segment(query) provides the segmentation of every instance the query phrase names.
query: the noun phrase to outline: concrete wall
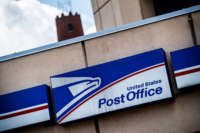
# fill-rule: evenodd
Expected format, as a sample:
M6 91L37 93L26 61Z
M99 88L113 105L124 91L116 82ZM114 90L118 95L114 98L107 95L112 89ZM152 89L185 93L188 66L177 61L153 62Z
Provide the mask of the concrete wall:
M142 16L141 8L140 4L140 0L119 0L121 12L123 23L123 24L127 24L133 22L135 22L139 20L143 19Z
M153 2L153 0L140 0L141 10L143 18L143 19L155 16L155 12Z
M194 23L195 35L197 40L197 44L199 44L200 46L200 12L194 12L196 13L192 13L193 23Z
M102 23L102 28L103 30L113 28L117 26L116 23L114 13L112 6L112 2L110 1L100 10L101 20L104 20L100 22Z
M97 0L98 2L98 6L100 7L108 1L110 0Z
M97 11L98 7L97 2L97 0L91 0L92 7L93 11L93 13Z
M98 31L104 30L119 26L129 23L138 21L139 20L143 19L143 16L141 10L141 5L140 0L92 0L93 11L94 13L97 30ZM100 18L96 16L98 16L99 14ZM145 4L146 6L148 5L146 4ZM147 17L147 12L146 15ZM146 11L145 9L144 11Z
M109 35L98 38L92 39L85 42L86 46L88 61L89 66L109 61L136 54L146 51L158 48L164 48L167 52L183 48L188 47L193 45L193 42L189 25L188 20L188 16L186 15L159 22L132 29L114 34Z
M107 29L113 28L117 26L116 24L117 24L115 17L115 16L113 5L111 0L91 0L92 4L94 15L96 26L97 31L99 31ZM119 0L115 0L117 1Z
M97 12L94 16L94 17L96 21L95 22L96 26L96 30L99 31L103 30L102 29L102 24L101 19L100 12Z
M0 89L0 94L4 94L10 92L18 90L25 88L27 88L45 83L49 85L50 85L50 81L49 77L53 75L58 74L80 68L84 68L85 64L81 43L77 43L79 44L75 44L65 47L54 49L44 52L27 56L24 57L11 60L0 63L0 85L1 91ZM70 55L71 56L66 56L66 55Z
M114 13L115 23L116 21L116 26L120 26L123 25L123 19L121 9L120 0L111 0L112 4L112 8L114 9L112 9Z
M121 26L121 25L130 23L135 22L142 19L151 17L156 15L155 14L153 5L153 1L151 0L91 0L93 9L93 13L94 13L97 30L98 31L109 29L115 27Z
M169 52L175 50L189 47L194 45L188 20L188 15L181 15L183 16L176 17L162 21L127 30L96 38L85 41L85 46L86 52L85 54L81 43L78 43L26 56L2 62L0 62L0 94L4 94L26 88L45 83L50 85L50 76L86 67L86 63L90 66L133 55L158 48L164 48L168 56L168 61L170 65ZM199 123L200 119L199 111L200 109L200 87L195 87L187 89L190 91L182 92L177 92L174 100L170 101L155 103L112 113L95 117L98 120L100 133L107 133L114 132L118 133L123 132L127 133L138 132L176 132L176 133L200 131ZM58 132L62 133L66 132L85 133L83 132L92 133L98 133L95 128L94 118L90 118L67 124L63 126L53 125L40 125L32 126L12 131L18 133L36 132L47 133L54 133ZM199 12L193 14L196 26L198 26L197 21L200 15ZM84 55L86 55L87 63L84 56ZM173 82L173 90L175 85ZM197 29L196 32L200 32Z

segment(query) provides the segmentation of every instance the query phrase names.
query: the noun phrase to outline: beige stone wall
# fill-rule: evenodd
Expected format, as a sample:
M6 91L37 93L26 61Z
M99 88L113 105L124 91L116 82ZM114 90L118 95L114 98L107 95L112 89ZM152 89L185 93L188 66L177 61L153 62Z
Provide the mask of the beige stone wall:
M117 27L123 25L123 19L121 9L120 0L111 0L112 5L112 9L114 13L114 16L116 24Z
M93 11L94 13L96 26L98 31L109 29L115 27L122 26L120 25L126 24L140 20L143 18L142 15L140 3L140 0L92 0ZM97 13L100 16L98 17L97 18Z
M92 7L93 11L93 13L97 11L98 7L97 2L97 0L91 0Z
M96 26L98 31L109 29L115 27L121 26L121 25L130 23L135 22L142 19L151 17L156 15L155 14L152 0L90 0L92 1L93 13L94 13Z
M119 2L122 18L123 24L126 24L138 21L138 20L142 20L143 19L142 16L141 8L140 4L140 0L119 0Z
M100 13L101 12L97 12L94 16L95 20L96 28L97 31L101 31L102 29L102 25Z
M171 51L193 46L193 42L187 14L182 16L176 17L162 21L115 33L109 35L103 36L85 41L86 54L87 62L85 62L84 51L81 43L73 44L38 53L2 62L0 62L0 94L11 92L41 84L50 84L50 76L86 67L86 63L90 66L122 58L158 48L164 48L167 54L169 65L170 63L169 52ZM152 133L157 132L176 132L176 133L200 131L199 123L200 119L199 111L200 109L200 87L188 88L188 91L176 92L175 100L160 102L132 108L126 110L114 112L107 114L95 117L99 122L100 133L106 133L115 132L117 133L148 132ZM44 133L55 133L57 132L62 133L66 132L73 133L96 133L95 126L93 118L90 118L81 120L61 126L55 125L36 125L12 131L12 133L29 133L33 132ZM200 15L198 11L197 13L193 13L195 26L199 27L197 22ZM200 34L198 30L195 30L196 34ZM175 85L173 82L173 89L175 89Z
M102 30L104 30L116 27L116 23L113 9L112 4L112 3L110 0L100 11L100 13L101 17L100 15L102 22L101 20L102 25Z
M50 85L50 76L51 76L76 69L83 68L85 67L85 63L84 59L83 54L81 43L77 43L79 44L74 44L69 46L57 48L58 49L53 49L48 51L35 54L7 61L0 63L0 94L3 94L14 91L39 85L44 83Z
M168 55L170 50L171 51L191 46L193 42L190 29L188 22L188 18L187 15L183 15L185 16L182 16L155 23L136 28L130 29L126 31L118 32L118 33L105 36L89 40L85 42L86 46L88 62L89 66L94 65L113 60L132 55L144 52L150 50L158 48L163 48L167 51Z
M108 1L110 0L97 0L98 4L99 8L100 7Z
M141 11L142 13L143 19L155 16L155 12L153 2L153 0L140 0Z
M195 35L197 40L197 44L200 45L200 12L194 12L196 13L192 13L193 23L194 23Z

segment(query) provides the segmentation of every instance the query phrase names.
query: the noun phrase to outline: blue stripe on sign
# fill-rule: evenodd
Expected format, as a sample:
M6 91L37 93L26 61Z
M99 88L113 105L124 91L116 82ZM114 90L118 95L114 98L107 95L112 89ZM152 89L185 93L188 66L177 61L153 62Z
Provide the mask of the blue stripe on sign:
M171 55L172 63L174 71L179 70L190 67L198 65L200 65L200 46L196 46L188 48L187 48L171 52L170 55Z
M47 91L47 86L45 85L41 85L36 87L30 88L23 90L11 93L3 95L0 96L0 114L6 113L8 112L17 110L33 106L41 104L46 103L48 102Z
M94 66L79 70L59 75L53 76L50 78L69 77L93 77L93 78L97 77L101 77L102 81L100 87L95 90L87 95L88 96L101 88L102 88L111 83L125 76L135 72L142 69L155 65L160 63L165 62L165 54L163 50L164 49L158 49L152 51L128 57L110 62L99 65ZM53 88L53 94L55 106L56 114L61 109L74 98L71 94L67 95L68 88L66 87L60 87L59 89L57 88Z

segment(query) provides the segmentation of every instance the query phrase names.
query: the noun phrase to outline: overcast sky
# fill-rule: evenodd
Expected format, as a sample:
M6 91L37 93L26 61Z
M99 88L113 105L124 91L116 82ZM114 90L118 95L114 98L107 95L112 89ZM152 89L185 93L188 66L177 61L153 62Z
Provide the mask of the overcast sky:
M0 56L6 55L25 50L52 43L57 42L56 30L55 19L56 15L60 15L63 10L66 11L65 7L70 4L69 0L0 0ZM96 30L92 13L91 0L71 0L71 8L73 12L78 12L81 16L84 32L85 34L89 34L95 32Z

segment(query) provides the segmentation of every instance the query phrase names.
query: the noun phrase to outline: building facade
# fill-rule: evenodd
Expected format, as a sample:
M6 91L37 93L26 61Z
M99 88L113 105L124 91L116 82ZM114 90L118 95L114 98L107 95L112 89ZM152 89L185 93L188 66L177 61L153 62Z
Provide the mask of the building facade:
M98 32L99 31L104 30L130 23L134 22L148 18L160 15L174 11L186 8L192 6L200 4L200 2L199 1L191 0L174 0L176 1L168 0L161 1L159 0L123 0L125 1L119 0L92 0L93 12L95 19L96 27Z
M117 133L148 132L164 132L168 133L199 132L200 128L199 124L200 118L199 112L200 110L200 86L189 87L184 90L177 90L173 74L170 53L172 51L194 46L200 44L200 5L191 7L159 16L154 16L152 12L148 11L150 8L142 9L141 5L142 1L136 0L126 0L127 2L120 0L98 0L98 7L95 0L93 0L93 5L97 27L98 31L105 30L93 34L76 38L21 52L6 56L0 57L0 93L1 95L42 84L47 84L51 87L50 76L64 73L79 69L88 67L129 56L134 55L159 48L163 48L166 51L169 74L174 94L174 99L144 105L88 118L60 125L54 123L43 123L13 130L10 132L21 133L33 133L37 132L42 133L63 133L67 132L72 133L108 133L113 132ZM147 10L147 19L143 20L144 12ZM113 13L122 15L113 15ZM99 22L101 16L101 24ZM114 11L114 8L119 9Z
M81 36L83 35L83 31L80 15L76 13L74 16L71 12L70 12L68 16L65 16L62 12L61 17L57 16L56 19L57 36L59 42L60 41L65 40L76 37Z

